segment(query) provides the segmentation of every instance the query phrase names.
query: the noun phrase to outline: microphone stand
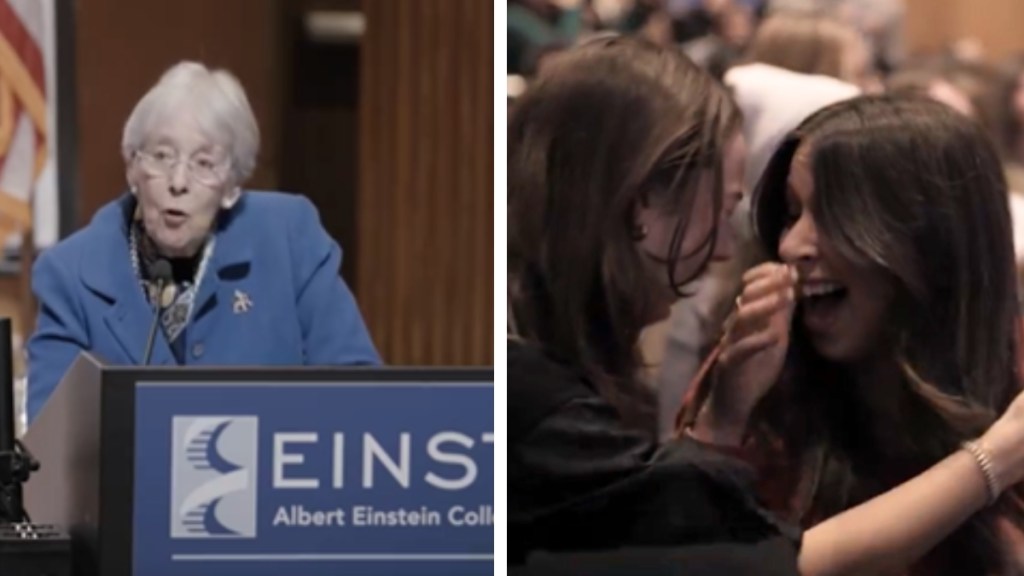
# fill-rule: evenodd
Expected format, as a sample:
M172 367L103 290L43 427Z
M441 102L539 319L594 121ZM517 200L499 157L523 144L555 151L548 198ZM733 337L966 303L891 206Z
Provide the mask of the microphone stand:
M173 285L172 267L167 259L162 258L155 261L149 268L149 273L155 287L150 297L152 301L154 317L151 324L143 357L142 365L149 366L154 347L156 334L161 322L161 314L165 307L164 297L166 288Z

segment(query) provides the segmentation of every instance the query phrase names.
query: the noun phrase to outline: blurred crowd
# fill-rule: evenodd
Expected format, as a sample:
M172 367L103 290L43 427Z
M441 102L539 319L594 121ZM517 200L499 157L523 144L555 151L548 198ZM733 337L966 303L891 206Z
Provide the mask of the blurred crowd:
M778 38L791 35L794 43L778 57L803 58L795 65L812 69L823 67L828 55L800 50L795 42L828 41L846 45L852 50L865 50L868 57L842 73L850 75L862 73L864 82L878 81L876 74L885 75L901 65L904 58L902 35L904 8L901 0L508 0L508 74L528 78L543 66L545 58L590 35L610 32L641 35L662 45L678 44L694 60L720 76L729 65L737 61L753 43L762 44L760 50L783 50ZM769 17L780 13L825 16L836 23L818 30L806 23L771 27L762 32L761 27Z
M680 395L711 345L738 289L740 274L765 258L756 249L749 223L749 196L780 138L812 112L832 102L861 94L899 92L926 95L980 122L1000 153L1006 178L1019 275L1024 280L1024 60L1024 53L998 62L985 56L978 43L968 39L952 43L933 53L910 53L904 43L906 9L903 0L508 0L508 96L510 107L530 82L559 53L590 38L611 34L639 35L662 46L675 46L727 86L742 110L748 153L744 199L732 220L739 241L737 255L730 263L716 264L693 286L694 297L679 301L670 320L649 328L644 339L644 354L666 411L661 415L662 431L666 435Z
M1024 271L1024 54L1003 60L984 53L979 42L963 39L922 54L903 41L907 22L922 23L900 0L510 0L508 4L509 442L510 547L525 561L534 550L716 543L731 567L720 573L764 574L767 565L788 574L1020 574L1024 563L1024 490L1004 499L989 482L989 506L950 536L923 537L930 529L950 529L977 509L943 520L936 510L953 510L972 476L933 472L947 455L966 450L983 472L999 459L973 450L971 442L1001 413L1024 417L1023 298ZM734 502L686 481L695 469L716 483L752 479L751 499L772 511L757 517L799 523L798 562L757 560L746 536L737 537ZM925 0L912 8L943 10ZM747 467L732 476L733 460Z
M982 122L1004 155L1011 190L1024 191L1024 142L1021 128L1024 117L1024 91L1019 90L1024 63L1024 54L997 63L986 59L977 43L968 38L927 54L909 54L903 40L905 9L903 0L508 0L508 53L509 101L515 98L553 55L594 35L613 33L641 35L658 44L679 46L689 57L721 80L731 67L755 61L800 73L829 76L859 87L862 92L911 91L926 94ZM1017 243L1024 251L1024 236Z

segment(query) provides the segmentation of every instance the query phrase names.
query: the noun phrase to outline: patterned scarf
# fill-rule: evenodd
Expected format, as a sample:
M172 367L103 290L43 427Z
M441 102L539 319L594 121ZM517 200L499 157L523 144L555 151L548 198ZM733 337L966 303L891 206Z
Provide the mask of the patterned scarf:
M169 342L173 343L184 330L191 318L198 291L214 248L215 236L210 236L206 242L194 274L191 279L175 284L173 301L169 303L163 302L165 294L158 294L155 283L148 278L148 271L153 262L161 258L152 242L145 233L141 220L133 220L129 230L129 241L132 266L136 276L150 305L155 306L166 303L161 316L161 325Z

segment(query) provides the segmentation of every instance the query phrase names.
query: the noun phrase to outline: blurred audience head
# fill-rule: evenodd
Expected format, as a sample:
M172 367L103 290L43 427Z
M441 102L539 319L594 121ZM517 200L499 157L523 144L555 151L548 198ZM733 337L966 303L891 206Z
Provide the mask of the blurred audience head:
M969 94L951 81L949 71L949 66L940 60L933 60L921 64L908 66L898 71L889 77L886 82L887 91L893 94L913 95L928 97L945 104L968 117L976 118L978 114L976 107Z
M1005 153L1017 162L1024 162L1024 53L1011 56L1001 64L998 94L998 105L1004 122L999 137L1000 143Z
M766 19L754 34L746 54L747 60L771 65L806 74L827 75L859 86L866 91L871 92L878 90L877 79L867 47L859 33L851 27L836 20L812 13L792 12L776 13Z
M992 139L998 142L1001 126L1004 121L999 103L999 93L1000 79L998 69L982 61L966 61L955 59L948 62L946 76L950 84L969 98L976 112L975 116Z

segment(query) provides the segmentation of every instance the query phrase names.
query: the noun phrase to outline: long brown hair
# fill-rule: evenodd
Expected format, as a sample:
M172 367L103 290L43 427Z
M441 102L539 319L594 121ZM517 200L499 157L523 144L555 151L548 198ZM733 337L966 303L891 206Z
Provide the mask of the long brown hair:
M792 343L782 381L757 410L754 429L781 437L793 461L805 464L817 458L817 485L807 503L814 519L823 519L858 504L925 470L989 427L1020 390L1017 335L1020 322L1007 191L997 151L978 124L933 101L911 96L868 96L832 105L810 117L782 144L770 162L754 199L755 226L768 251L777 256L779 240L787 220L785 193L792 157L804 142L810 147L815 195L811 209L819 229L845 258L861 267L878 270L896 290L888 325L893 360L902 375L888 392L895 410L881 415L861 399L848 367L835 366L813 351L798 321L794 323ZM942 574L1005 573L996 520L1001 515L1022 528L1024 513L1011 493L955 531L937 550L943 560Z
M651 321L652 280L648 264L636 249L634 213L641 206L657 207L679 217L665 269L670 285L679 287L693 278L675 278L675 263L691 257L709 262L717 232L716 224L696 253L682 254L682 243L702 172L714 171L713 208L716 219L721 210L721 159L727 138L739 129L738 111L724 88L674 48L661 47L633 37L602 37L561 54L514 106L508 130L508 219L509 313L518 336L536 343L563 362L580 370L619 411L625 420L653 432L653 396L637 382L640 365L637 343L641 329Z

